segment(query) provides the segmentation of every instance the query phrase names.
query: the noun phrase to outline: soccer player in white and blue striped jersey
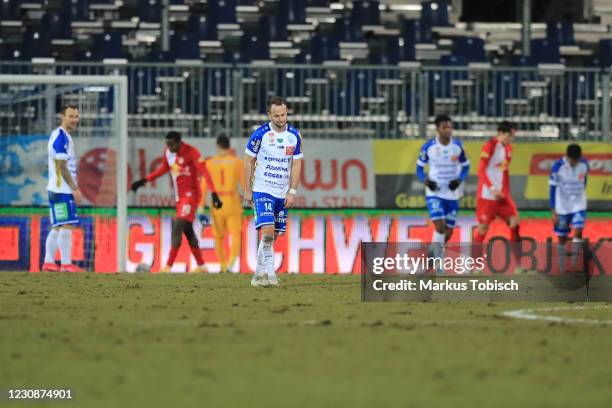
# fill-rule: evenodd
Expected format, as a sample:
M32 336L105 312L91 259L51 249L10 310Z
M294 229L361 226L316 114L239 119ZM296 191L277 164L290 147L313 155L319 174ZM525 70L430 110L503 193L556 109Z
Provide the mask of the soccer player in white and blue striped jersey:
M286 232L287 212L294 204L302 166L302 139L297 129L287 123L287 105L281 97L272 97L268 105L269 122L264 124L254 131L247 143L244 158L245 178L246 182L244 196L246 203L254 208L256 228L262 232L257 253L257 265L255 274L251 282L253 286L279 285L275 270L273 244L276 237Z
M552 220L554 224L554 230L559 239L560 244L566 244L570 228L574 228L573 242L582 242L582 234L585 222L587 205L586 186L589 169L588 161L582 157L581 147L577 144L571 144L567 147L566 155L553 164L550 177L550 204Z
M77 183L77 164L74 143L70 133L77 128L79 121L79 108L74 105L65 105L61 111L61 123L59 127L51 132L48 144L48 183L47 187L50 210L50 230L46 240L44 262L42 271L51 271L82 272L80 268L72 264L71 256L72 250L72 228L79 223L76 206L80 203L81 196ZM55 254L59 246L61 257L61 266L57 266L55 262Z
M452 137L452 121L448 115L438 115L435 119L437 137L429 140L422 146L417 162L416 173L420 181L426 185L426 204L429 211L430 218L435 228L433 233L432 242L443 246L445 242L449 240L456 222L459 198L463 195L462 185L469 172L469 162L460 140ZM427 164L429 168L427 175L424 169Z

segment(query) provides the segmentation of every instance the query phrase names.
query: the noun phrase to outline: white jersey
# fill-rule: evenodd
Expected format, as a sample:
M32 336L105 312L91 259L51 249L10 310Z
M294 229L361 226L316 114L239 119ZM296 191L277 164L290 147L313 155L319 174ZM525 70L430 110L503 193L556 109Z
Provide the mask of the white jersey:
M417 162L417 166L423 167L429 165L427 176L429 179L437 183L438 188L435 192L426 187L426 197L431 196L449 200L458 200L463 194L463 183L454 191L450 190L448 186L449 182L456 179L459 179L463 171L469 170L469 163L461 142L457 139L451 139L450 143L446 145L441 144L437 137L427 141L422 147Z
M266 193L278 198L285 198L290 186L290 177L292 161L303 157L301 136L295 128L289 125L281 132L275 132L270 123L266 123L253 132L247 144L245 153L252 157L256 157L256 164L252 188L252 192Z
M550 181L550 185L555 189L551 198L551 202L554 206L555 212L560 215L565 215L587 210L586 185L589 168L588 162L582 158L573 168L564 157L555 162L551 170Z
M62 177L60 168L59 161L67 161L67 166L73 180L77 183L77 167L75 150L73 141L71 135L60 126L50 134L48 145L48 168L49 178L47 190L52 192L59 193L72 194L72 189Z

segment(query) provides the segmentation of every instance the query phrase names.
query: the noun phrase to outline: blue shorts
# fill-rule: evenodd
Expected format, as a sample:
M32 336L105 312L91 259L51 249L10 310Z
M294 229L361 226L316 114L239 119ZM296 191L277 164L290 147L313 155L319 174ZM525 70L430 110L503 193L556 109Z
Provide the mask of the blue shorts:
M77 224L80 222L78 218L76 204L72 194L56 193L48 191L48 193L50 212L50 223L52 227L70 224Z
M278 198L266 193L253 192L253 198L255 217L255 225L256 229L260 229L263 225L274 225L276 232L284 233L286 229L287 217L287 210L284 205L284 199Z
M556 235L561 236L567 236L569 233L571 228L576 228L580 229L584 228L585 221L586 217L586 211L580 211L578 212L572 213L564 215L557 214L558 221L554 228Z
M444 199L432 196L428 196L430 197L426 197L426 205L429 211L430 220L434 220L445 219L447 227L454 228L456 222L458 207L458 200L452 200Z

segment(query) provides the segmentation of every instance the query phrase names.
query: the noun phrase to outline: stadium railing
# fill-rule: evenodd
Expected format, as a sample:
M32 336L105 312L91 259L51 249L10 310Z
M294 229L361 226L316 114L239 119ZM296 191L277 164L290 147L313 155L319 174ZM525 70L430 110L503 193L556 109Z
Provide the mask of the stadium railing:
M438 112L452 114L457 135L467 138L488 137L501 119L513 119L519 126L519 138L529 140L610 140L610 72L599 68L575 67L553 64L534 67L503 67L480 63L463 66L422 66L417 63L398 66L350 66L339 62L314 65L251 64L247 65L211 64L188 60L172 64L160 63L121 63L111 60L104 63L85 63L39 62L0 62L0 72L4 74L127 75L129 82L129 135L158 137L173 128L195 137L213 137L220 133L244 136L266 119L266 99L276 93L287 98L292 122L311 138L419 138L433 135L432 119ZM37 123L4 112L0 117L0 128L9 132L13 129L34 134L44 130L33 128Z

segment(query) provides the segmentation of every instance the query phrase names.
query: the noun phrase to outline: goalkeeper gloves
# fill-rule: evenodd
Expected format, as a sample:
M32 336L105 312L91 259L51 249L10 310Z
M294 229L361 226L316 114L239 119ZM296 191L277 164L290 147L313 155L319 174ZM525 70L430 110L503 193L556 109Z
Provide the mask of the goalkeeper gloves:
M197 215L197 217L202 226L205 226L210 224L210 219L208 215L204 213L204 209L200 208L198 208Z
M448 186L451 191L455 191L460 185L461 184L461 180L457 179L450 181Z
M212 192L211 195L212 203L214 208L216 209L220 209L222 206L222 202L216 192Z
M431 191L434 191L438 189L437 183L427 178L424 183Z
M132 192L136 192L139 188L145 185L147 181L146 179L140 179L132 183L131 188Z

